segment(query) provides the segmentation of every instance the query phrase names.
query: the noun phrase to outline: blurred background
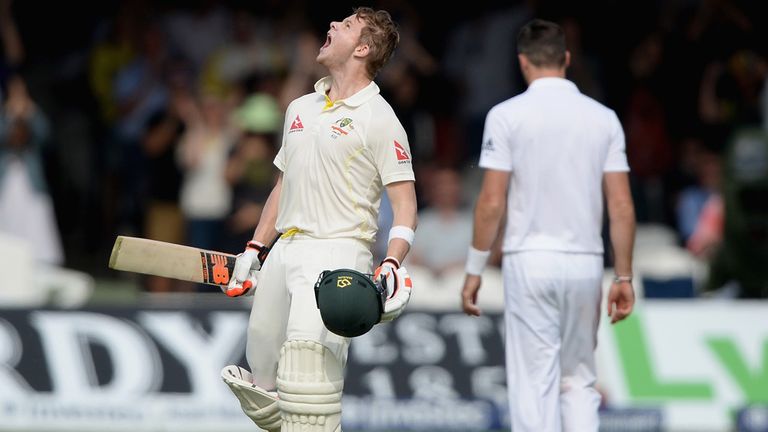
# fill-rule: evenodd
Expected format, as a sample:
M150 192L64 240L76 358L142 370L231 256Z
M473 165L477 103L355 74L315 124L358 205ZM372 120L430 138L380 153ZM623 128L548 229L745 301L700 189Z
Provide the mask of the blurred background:
M472 210L483 171L476 167L485 115L493 105L525 90L514 50L518 28L535 16L562 24L573 59L567 75L582 91L616 111L624 127L638 222L634 271L640 305L632 318L617 326L601 325L598 355L605 431L768 431L768 153L768 19L763 2L742 0L600 1L476 1L461 7L392 0L374 2L115 0L88 5L34 0L0 0L0 349L0 430L253 430L217 376L221 366L243 360L248 302L224 297L218 288L112 271L106 266L116 235L131 235L234 253L240 252L252 233L277 172L271 162L280 144L284 109L291 100L306 93L325 72L314 61L330 21L348 16L356 5L387 9L400 26L401 43L394 57L375 80L408 132L417 179L421 222L407 263L417 285L408 313L391 325L381 326L352 343L344 401L344 430L509 430L503 364L503 302L498 250L486 274L480 300L486 314L480 318L465 317L458 308L465 253L471 238ZM379 228L386 234L391 224L391 210L384 196ZM610 253L605 254L606 282L612 275ZM375 259L380 259L386 245L378 241Z

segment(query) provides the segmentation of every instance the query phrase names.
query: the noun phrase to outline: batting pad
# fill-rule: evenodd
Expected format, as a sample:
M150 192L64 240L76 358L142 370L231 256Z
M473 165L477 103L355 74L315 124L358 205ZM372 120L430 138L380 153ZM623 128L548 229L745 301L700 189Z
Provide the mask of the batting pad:
M250 372L236 365L230 365L223 368L221 372L222 379L230 388L240 402L242 408L246 415L253 420L255 424L261 428L270 432L279 432L281 428L281 417L276 395L260 388L252 383L252 376Z
M341 364L331 351L318 342L303 340L292 340L285 343L281 349L281 356L278 367L277 385L279 396L278 403L283 417L282 432L341 432L341 402L343 386L343 370Z

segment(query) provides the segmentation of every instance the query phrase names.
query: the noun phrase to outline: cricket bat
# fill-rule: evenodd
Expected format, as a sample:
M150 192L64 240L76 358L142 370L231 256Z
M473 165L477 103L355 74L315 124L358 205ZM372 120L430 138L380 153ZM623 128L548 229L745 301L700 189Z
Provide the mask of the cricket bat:
M118 236L115 241L110 258L109 267L116 270L126 271L218 286L227 286L235 266L236 255L196 248L188 246L136 237Z

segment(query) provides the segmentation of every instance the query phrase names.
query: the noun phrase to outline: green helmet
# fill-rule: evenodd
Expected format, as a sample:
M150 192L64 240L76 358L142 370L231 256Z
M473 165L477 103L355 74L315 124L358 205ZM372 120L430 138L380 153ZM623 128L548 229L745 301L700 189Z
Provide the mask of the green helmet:
M380 321L387 290L380 285L373 282L371 276L351 269L339 269L331 271L326 270L321 273L315 285L315 292L316 302L321 314L322 319L327 329L338 335L346 337L355 337L364 334Z

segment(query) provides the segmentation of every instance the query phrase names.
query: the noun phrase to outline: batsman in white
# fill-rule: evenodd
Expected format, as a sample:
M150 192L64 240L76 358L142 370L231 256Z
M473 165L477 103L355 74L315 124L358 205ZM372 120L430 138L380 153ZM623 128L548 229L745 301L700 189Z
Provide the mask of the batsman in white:
M520 29L517 44L520 67L529 86L526 91L491 108L486 119L480 163L485 172L475 211L473 242L469 249L462 299L464 312L473 316L481 313L476 303L483 271L503 216L506 212L502 267L505 295L506 351L507 380L512 429L516 432L598 431L600 395L594 388L596 377L594 353L597 338L603 269L603 244L601 238L604 192L607 203L616 276L609 292L607 311L613 324L631 314L634 302L631 261L635 227L634 209L629 189L624 137L620 122L613 111L581 93L573 83L565 79L570 58L562 29L553 22L533 20Z
M266 203L253 239L237 259L228 295L253 293L253 303L247 335L247 356L250 372L236 366L226 366L221 375L236 395L246 413L261 428L272 431L340 432L343 373L350 340L326 330L315 302L314 285L321 271L348 268L370 274L372 269L372 246L377 233L377 220L381 195L385 188L394 212L393 227L390 231L387 256L376 271L376 278L387 278L388 295L381 321L393 320L402 312L410 296L407 271L400 264L411 246L417 219L417 206L410 150L405 131L372 79L391 56L400 38L389 12L360 7L342 21L333 21L316 60L331 73L315 84L315 92L296 99L287 108L281 148L274 162L282 173ZM271 250L263 246L279 233L284 233Z

